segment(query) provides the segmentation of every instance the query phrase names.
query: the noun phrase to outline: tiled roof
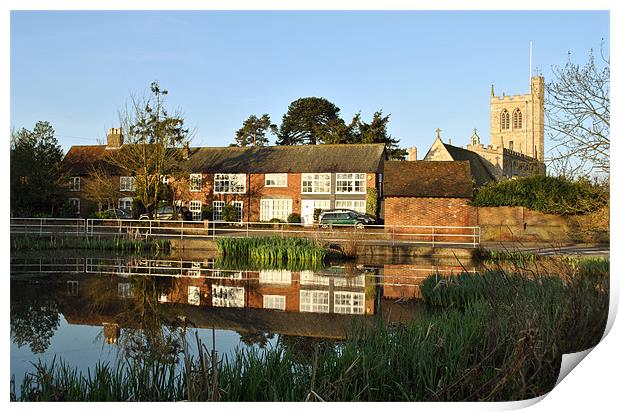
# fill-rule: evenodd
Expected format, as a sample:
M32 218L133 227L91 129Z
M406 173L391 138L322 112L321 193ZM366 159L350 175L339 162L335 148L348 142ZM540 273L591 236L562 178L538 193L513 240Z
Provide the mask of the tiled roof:
M216 173L296 173L307 172L311 173L330 172L380 172L385 158L385 149L383 144L350 144L344 145L273 146L257 147L195 147L190 149L190 155L188 159L181 162L180 167L189 172ZM92 146L72 146L63 161L70 169L74 175L87 175L91 169L91 165L104 164L105 157L115 149L106 149L106 145L94 145Z
M469 161L386 161L384 172L384 197L435 197L468 198L473 197L473 185Z
M483 159L475 152L459 147L444 143L444 145L453 159L456 161L469 161L472 175L474 179L476 187L482 186L489 182L495 181L495 179L491 173L484 164Z
M218 173L295 173L308 172L312 173L327 172L377 172L381 170L385 150L383 144L349 144L347 145L314 145L292 146L238 147L207 147L191 148L189 159L183 163L183 168L191 172Z

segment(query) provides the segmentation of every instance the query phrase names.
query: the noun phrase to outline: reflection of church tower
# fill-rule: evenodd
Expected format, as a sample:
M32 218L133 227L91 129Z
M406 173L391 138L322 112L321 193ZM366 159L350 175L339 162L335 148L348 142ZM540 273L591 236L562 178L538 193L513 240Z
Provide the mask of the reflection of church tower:
M495 96L493 86L491 90L491 125L490 136L492 145L506 148L535 158L540 161L544 161L544 79L541 75L530 78L530 94L503 96Z
M106 344L117 344L120 334L120 329L118 324L114 323L103 323L103 330Z

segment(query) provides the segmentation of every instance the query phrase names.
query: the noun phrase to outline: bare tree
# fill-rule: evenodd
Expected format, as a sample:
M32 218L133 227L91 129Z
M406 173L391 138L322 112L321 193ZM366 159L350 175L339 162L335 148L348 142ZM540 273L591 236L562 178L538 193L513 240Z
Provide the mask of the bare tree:
M164 99L168 92L160 88L158 82L153 82L150 87L150 95L140 99L132 96L130 107L121 112L119 116L125 144L108 158L110 163L124 170L127 174L136 178L136 196L142 204L151 218L166 189L161 177L172 173L182 156L180 148L189 143L189 130L184 127L184 120L180 111L170 114L164 106Z
M119 194L118 189L115 185L111 175L103 166L94 166L91 169L83 186L83 192L86 198L98 204L98 210L101 211L103 206L105 205L106 210L118 204Z
M598 173L609 174L609 135L610 113L609 84L609 57L606 57L601 44L600 60L598 64L592 49L587 64L581 66L572 62L569 54L567 62L564 67L552 67L555 80L547 85L548 98L546 102L547 110L547 132L556 144L550 151L550 166L556 173L571 178Z

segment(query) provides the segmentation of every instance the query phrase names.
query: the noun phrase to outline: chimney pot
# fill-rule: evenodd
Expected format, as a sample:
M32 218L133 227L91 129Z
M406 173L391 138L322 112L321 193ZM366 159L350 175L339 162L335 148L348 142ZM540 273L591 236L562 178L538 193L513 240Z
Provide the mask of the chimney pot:
M417 161L417 148L414 146L407 149L408 157L408 161Z

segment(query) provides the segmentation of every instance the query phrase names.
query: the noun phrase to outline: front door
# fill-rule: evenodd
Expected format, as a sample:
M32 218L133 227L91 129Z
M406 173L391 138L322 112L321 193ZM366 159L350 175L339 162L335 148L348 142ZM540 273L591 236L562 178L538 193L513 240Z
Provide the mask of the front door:
M330 209L330 200L303 200L302 198L301 217L302 223L305 225L312 225L314 221L314 213L315 209L327 210Z

